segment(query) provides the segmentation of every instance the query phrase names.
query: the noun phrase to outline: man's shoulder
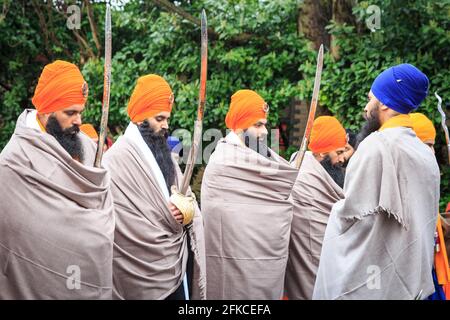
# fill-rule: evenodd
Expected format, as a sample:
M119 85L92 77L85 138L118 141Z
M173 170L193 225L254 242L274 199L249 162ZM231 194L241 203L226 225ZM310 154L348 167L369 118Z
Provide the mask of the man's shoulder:
M385 146L386 140L382 133L378 131L372 133L363 140L359 145L357 151L360 151L360 153L364 152L365 153L372 153L383 152L383 150Z

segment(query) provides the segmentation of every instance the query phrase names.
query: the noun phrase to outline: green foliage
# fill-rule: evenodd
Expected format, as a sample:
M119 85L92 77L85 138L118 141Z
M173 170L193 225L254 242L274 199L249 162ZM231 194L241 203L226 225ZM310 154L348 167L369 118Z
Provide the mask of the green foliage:
M175 3L196 18L205 7L209 25L216 33L210 34L208 68L207 99L204 127L225 129L224 121L231 95L239 89L250 88L260 93L270 105L269 123L276 127L281 111L296 97L307 101L311 97L317 53L311 49L310 42L297 34L298 0L237 0L227 1L205 0L182 0ZM353 7L353 13L358 19L357 25L341 25L331 22L327 30L335 37L340 56L337 60L326 52L320 97L320 104L337 116L347 128L357 130L362 122L362 112L371 83L380 71L397 63L408 62L417 66L429 76L431 82L430 93L438 91L446 102L450 98L449 10L448 1L373 0L361 1ZM150 1L133 0L115 8L112 13L113 29L113 61L109 124L111 133L116 136L123 131L128 121L126 107L138 76L155 72L165 77L175 92L175 105L170 127L192 129L197 105L200 68L200 28L178 15L161 10ZM49 32L44 33L35 8L30 1L16 1L0 0L0 49L0 150L7 142L14 129L16 118L24 108L30 107L35 84L45 63L59 58L78 63L89 85L89 98L83 120L97 125L100 121L103 84L103 52L97 52L84 7L79 32L84 35L96 57L90 57L76 39L73 31L68 29L61 8L54 2L35 2L40 4ZM441 209L450 199L450 169L445 164L443 149L444 142L434 97L431 93L418 111L427 114L435 123L438 133L436 150L442 173ZM381 8L381 29L372 32L365 26L366 8L374 4ZM103 42L103 18L105 10L104 4L93 2L92 6L101 44ZM287 158L296 149L291 147L283 153Z

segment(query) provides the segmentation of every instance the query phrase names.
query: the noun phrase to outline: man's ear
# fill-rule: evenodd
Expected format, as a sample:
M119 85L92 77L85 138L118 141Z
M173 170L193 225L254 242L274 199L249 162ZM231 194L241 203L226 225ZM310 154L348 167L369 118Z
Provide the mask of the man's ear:
M313 153L313 154L316 159L316 160L320 162L321 161L325 158L325 153Z
M387 106L380 102L380 109L383 111L387 111L385 110L389 109Z
M51 113L39 114L39 112L37 116L42 125L45 127L47 123L50 116L54 114L55 113Z

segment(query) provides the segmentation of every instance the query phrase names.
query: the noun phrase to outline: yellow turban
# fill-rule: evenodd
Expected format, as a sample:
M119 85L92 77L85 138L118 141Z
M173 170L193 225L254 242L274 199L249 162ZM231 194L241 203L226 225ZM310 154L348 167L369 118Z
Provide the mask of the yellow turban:
M227 128L234 130L239 129L246 129L257 123L261 119L265 119L267 115L268 107L263 98L254 91L250 90L238 90L231 98L230 107L225 120Z
M423 114L421 113L411 113L410 116L411 119L413 124L413 129L415 132L418 138L422 140L424 142L428 140L430 140L434 141L436 137L436 131L434 126L430 119Z
M45 114L61 110L69 107L75 104L85 104L88 94L88 87L80 71L76 65L62 60L58 60L45 66L38 81L32 101L39 114Z
M346 145L347 141L346 131L341 124L335 117L327 116L320 116L314 121L310 137L310 140L308 148L314 153L326 153L337 149L342 148Z
M134 122L142 121L161 112L171 112L174 98L170 85L161 77L154 74L143 76L138 79L137 84L131 96L127 109L130 119Z

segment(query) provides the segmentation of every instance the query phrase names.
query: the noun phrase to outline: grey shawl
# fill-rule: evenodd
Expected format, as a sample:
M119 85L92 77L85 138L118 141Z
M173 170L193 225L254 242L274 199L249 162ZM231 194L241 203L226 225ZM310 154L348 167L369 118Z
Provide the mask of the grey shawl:
M169 209L168 204L149 164L136 143L124 135L105 154L103 161L105 167L109 169L111 174L116 220L116 226L114 244L113 276L114 280L114 297L121 299L164 299L179 287L185 273L188 255L187 240L187 231L191 237L191 247L194 253L194 266L193 299L204 299L206 294L206 284L204 246L203 221L198 207L193 221L188 227L184 227L175 220ZM177 170L176 184L181 183L181 174L178 164L174 163Z
M112 299L112 264L114 221L112 197L109 187L109 176L106 170L92 167L95 153L94 144L86 135L80 134L85 152L87 166L72 159L53 136L26 126L26 116L32 110L26 110L19 117L14 134L0 156L0 299Z
M434 292L431 274L433 262L434 236L438 209L439 191L439 169L434 155L429 148L418 139L410 128L396 127L373 133L363 141L348 164L344 189L345 199L334 204L325 235L313 297L315 299L422 299Z
M290 243L289 248L289 257L287 265L285 284L286 295L289 300L298 299L311 299L313 292L316 275L319 264L322 243L329 216L333 205L339 200L344 198L343 191L315 158L310 151L306 152L296 181L292 193L292 199L294 204ZM295 158L290 162L295 164Z
M220 140L208 163L202 180L201 201L205 225L207 280L207 299L282 299L284 278L288 253L289 236L292 217L292 204L289 197L298 172L286 161L272 151L272 160L267 159L247 147Z

